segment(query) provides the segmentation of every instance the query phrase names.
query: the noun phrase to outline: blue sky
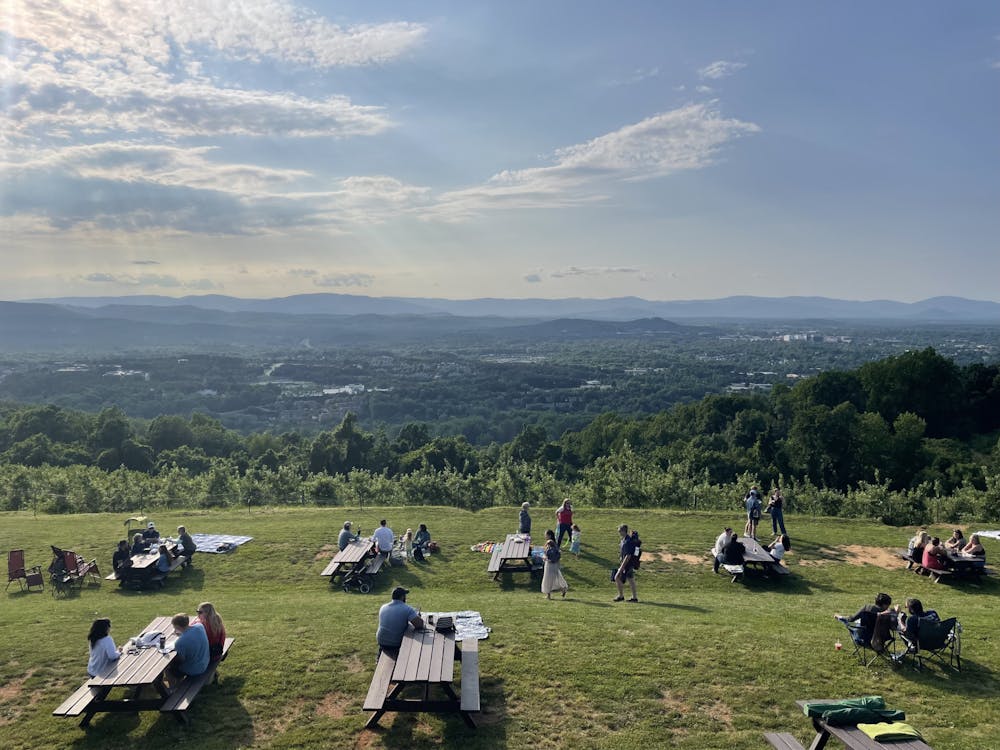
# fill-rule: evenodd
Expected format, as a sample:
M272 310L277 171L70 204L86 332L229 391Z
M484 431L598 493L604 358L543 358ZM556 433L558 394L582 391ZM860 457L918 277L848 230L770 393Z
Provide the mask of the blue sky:
M380 296L713 298L737 294L913 300L944 294L1000 301L1000 5L976 2L803 3L799 2L287 2L276 0L131 0L127 4L65 0L4 0L0 14L0 299L82 295L221 293L249 298L329 291Z

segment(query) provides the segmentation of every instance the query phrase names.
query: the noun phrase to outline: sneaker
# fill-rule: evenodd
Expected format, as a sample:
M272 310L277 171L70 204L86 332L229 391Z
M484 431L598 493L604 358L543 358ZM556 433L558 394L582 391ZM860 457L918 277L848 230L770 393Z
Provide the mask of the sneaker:
M612 600L615 602L620 602L625 600L624 596L617 596Z
M633 602L637 603L639 600L635 597L633 597L628 599L629 602Z

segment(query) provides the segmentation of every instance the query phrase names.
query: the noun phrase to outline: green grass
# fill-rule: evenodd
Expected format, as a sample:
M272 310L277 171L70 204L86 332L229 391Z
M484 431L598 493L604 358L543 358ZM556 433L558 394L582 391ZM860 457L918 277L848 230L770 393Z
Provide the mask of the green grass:
M936 750L995 747L1000 725L993 707L1000 693L993 665L1000 663L995 610L999 581L936 584L902 569L850 564L836 546L900 547L911 532L864 522L788 517L794 547L787 579L733 585L705 563L664 562L652 554L658 548L703 557L722 525L742 521L722 514L577 509L583 532L583 555L564 557L564 572L571 588L568 600L546 601L525 573L494 584L485 572L489 556L468 550L477 541L500 538L516 524L516 509L492 509L478 513L426 507L378 509L286 509L256 512L185 512L154 517L161 530L185 523L192 531L253 535L256 539L232 555L200 555L193 569L174 575L162 592L124 592L108 582L59 601L49 594L16 594L16 583L0 601L0 748L126 748L190 743L199 748L453 747L482 748L545 746L581 748L763 748L762 731L790 731L808 746L810 725L793 704L796 699L878 694L907 714ZM94 617L111 616L117 643L136 633L155 615L191 611L203 600L214 601L236 642L217 685L205 687L190 713L190 727L154 713L99 715L87 732L50 712L85 679L86 633ZM379 732L364 732L361 706L374 669L376 612L396 583L414 589L408 599L425 610L478 609L493 632L480 648L483 711L477 732L467 730L459 717L386 714ZM889 591L896 601L915 595L945 616L962 619L965 671L866 669L832 646L847 633L830 615L853 611L879 591ZM384 514L397 532L425 521L444 550L424 564L386 570L372 594L343 593L318 575L329 557L320 554L348 517L369 532ZM50 543L73 549L107 567L124 518L110 515L46 516L0 513L0 549L25 548L28 564L48 565ZM646 550L638 582L641 604L615 603L607 572L617 559L617 525L621 520L639 528ZM535 509L536 531L543 529L550 510ZM987 540L989 557L995 561L999 545Z

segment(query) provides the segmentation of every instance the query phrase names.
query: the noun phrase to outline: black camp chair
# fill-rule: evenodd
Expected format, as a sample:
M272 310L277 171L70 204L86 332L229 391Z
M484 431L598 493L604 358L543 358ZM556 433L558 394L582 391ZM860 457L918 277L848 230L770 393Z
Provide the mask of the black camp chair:
M904 636L907 647L906 654L914 658L916 670L922 669L925 661L938 660L942 665L961 672L961 638L962 627L955 617L940 622L922 617L918 624L916 641L911 641Z
M871 639L873 627L859 622L849 622L840 620L847 629L850 635L851 642L854 648L853 655L862 666L868 667L881 660L891 665L897 664L897 647L895 639L890 635L889 639L884 642L882 650L876 650L871 643Z

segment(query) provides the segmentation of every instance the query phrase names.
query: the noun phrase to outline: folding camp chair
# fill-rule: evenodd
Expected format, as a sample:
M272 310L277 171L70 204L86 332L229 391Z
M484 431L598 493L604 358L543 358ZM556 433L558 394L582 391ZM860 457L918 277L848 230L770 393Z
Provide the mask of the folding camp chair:
M921 618L918 624L916 641L912 642L904 638L907 644L906 654L915 658L915 668L921 670L925 661L938 660L942 665L961 672L961 637L962 627L955 617L940 622Z
M52 593L53 597L58 597L66 594L72 589L73 577L66 568L66 557L64 551L60 548L51 545L53 556L52 561L47 569L50 575L50 583L52 587Z
M8 555L8 581L5 590L9 587L10 583L16 580L22 591L26 589L31 592L32 587L38 587L41 591L45 588L40 566L35 566L31 568L26 568L24 560L24 550L9 550Z
M896 641L891 635L883 644L883 650L876 650L871 643L872 628L862 624L840 620L849 632L854 649L853 655L862 666L870 666L881 659L890 665L895 665L897 661Z

